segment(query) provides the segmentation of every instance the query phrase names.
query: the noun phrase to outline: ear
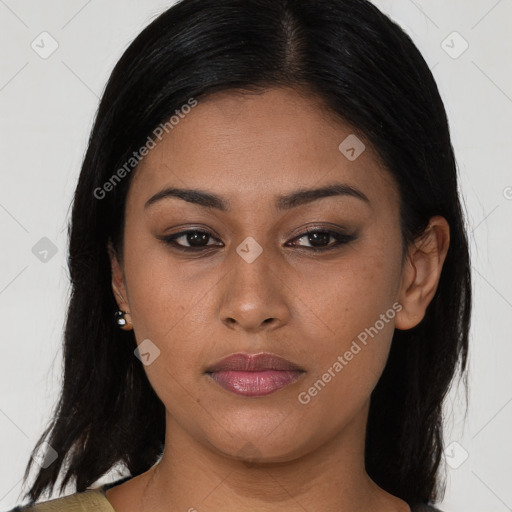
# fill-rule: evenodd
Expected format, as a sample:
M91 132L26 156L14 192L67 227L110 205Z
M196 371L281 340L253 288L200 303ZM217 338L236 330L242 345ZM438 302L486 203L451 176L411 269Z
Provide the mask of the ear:
M124 279L124 273L121 262L116 253L110 239L107 245L111 265L112 283L112 287L115 298L120 310L128 312L129 310L127 298L126 287Z
M418 238L410 247L404 265L398 298L398 302L402 305L402 309L397 314L395 318L395 328L403 330L411 329L421 322L425 315L426 310L436 292L445 258L449 247L450 235L449 224L443 216L432 216L423 235Z

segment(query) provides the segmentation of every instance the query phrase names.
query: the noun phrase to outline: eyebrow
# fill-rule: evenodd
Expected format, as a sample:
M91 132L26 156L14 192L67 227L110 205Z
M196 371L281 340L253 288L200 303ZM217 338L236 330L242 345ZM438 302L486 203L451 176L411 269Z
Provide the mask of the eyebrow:
M348 184L334 183L324 187L312 189L299 189L285 195L278 196L276 200L276 208L280 210L288 210L295 207L306 204L325 197L342 196L354 197L363 201L370 205L370 201L364 193ZM145 202L144 210L157 202L166 198L178 198L188 202L193 203L206 208L214 208L223 211L229 211L230 207L229 202L215 194L196 189L185 189L173 187L168 187L152 196L152 197Z

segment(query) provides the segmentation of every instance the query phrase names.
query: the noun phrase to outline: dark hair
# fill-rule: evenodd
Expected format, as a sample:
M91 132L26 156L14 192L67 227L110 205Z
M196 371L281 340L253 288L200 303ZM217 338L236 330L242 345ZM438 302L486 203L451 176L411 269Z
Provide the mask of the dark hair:
M133 172L117 183L101 200L95 194L133 155L161 123L165 123L183 104L221 91L252 94L273 87L290 87L322 102L328 112L353 126L370 144L396 182L401 196L400 213L404 248L422 234L431 216L442 215L450 224L450 244L436 293L421 323L409 330L396 330L387 364L371 398L365 457L368 475L383 489L411 504L436 500L441 489L439 471L443 448L442 403L458 368L465 375L471 310L471 282L469 250L457 182L457 171L445 110L432 74L417 48L403 30L366 0L182 0L162 14L140 33L116 64L101 99L76 190L69 230L69 270L72 284L64 337L64 370L63 389L53 418L38 442L47 441L60 456L46 468L41 468L26 496L33 500L54 487L62 470L61 492L73 477L80 493L120 463L134 476L145 472L158 460L164 448L165 408L151 387L140 361L132 354L137 345L132 331L120 331L113 318L117 307L111 286L111 271L107 248L110 239L122 260L125 199ZM29 475L32 459L25 470L25 482Z

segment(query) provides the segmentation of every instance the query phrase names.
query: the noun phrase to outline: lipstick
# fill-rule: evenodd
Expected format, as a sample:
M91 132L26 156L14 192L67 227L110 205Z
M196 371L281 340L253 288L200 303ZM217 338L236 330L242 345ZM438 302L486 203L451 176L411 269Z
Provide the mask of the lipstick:
M244 353L235 353L219 361L208 368L205 373L219 385L225 389L239 395L250 396L262 396L267 395L295 382L301 377L305 370L296 364L271 353L248 354Z

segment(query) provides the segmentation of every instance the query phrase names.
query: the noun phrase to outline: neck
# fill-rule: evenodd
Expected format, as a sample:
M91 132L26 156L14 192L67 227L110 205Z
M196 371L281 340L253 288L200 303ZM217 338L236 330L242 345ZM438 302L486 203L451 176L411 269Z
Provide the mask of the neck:
M305 453L290 454L278 460L263 457L257 462L251 462L251 452L258 450L249 442L235 452L245 454L244 460L238 460L214 448L199 442L169 416L166 421L166 440L164 453L160 462L149 471L142 495L141 509L155 512L181 510L218 512L273 511L336 510L347 512L354 512L362 510L380 512L411 512L407 504L378 487L367 474L364 467L364 443L368 403L352 423L323 443L319 440L313 448L309 446Z

